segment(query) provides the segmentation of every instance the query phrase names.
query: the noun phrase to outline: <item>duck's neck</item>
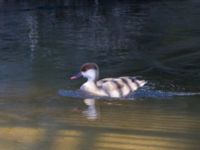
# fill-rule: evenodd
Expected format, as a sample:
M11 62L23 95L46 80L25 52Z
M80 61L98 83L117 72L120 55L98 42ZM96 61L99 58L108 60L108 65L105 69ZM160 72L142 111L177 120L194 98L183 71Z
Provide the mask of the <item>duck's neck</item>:
M97 80L92 79L88 79L86 83L95 84L96 85Z
M92 93L93 92L97 90L98 90L97 85L95 80L87 80L81 87L80 89L87 91Z

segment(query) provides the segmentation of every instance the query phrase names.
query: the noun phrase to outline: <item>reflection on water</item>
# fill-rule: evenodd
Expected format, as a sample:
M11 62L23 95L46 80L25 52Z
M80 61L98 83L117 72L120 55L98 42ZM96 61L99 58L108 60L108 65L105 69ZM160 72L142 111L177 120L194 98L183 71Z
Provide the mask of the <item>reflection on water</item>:
M36 47L38 43L38 31L37 26L38 22L37 24L37 19L33 18L36 16L32 16L30 15L28 16L27 17L27 21L29 28L30 31L29 31L30 47L31 54L29 55L31 55L31 59L35 58L34 57L34 55L36 48Z
M162 150L174 149L181 150L200 149L199 141L200 137L199 117L200 109L199 96L191 94L200 92L200 59L199 42L200 22L199 18L200 12L199 6L200 2L195 0L187 0L183 1L177 0L170 1L148 0L121 1L117 0L108 1L102 0L87 1L75 0L59 0L53 1L45 0L13 1L1 0L0 5L0 133L0 149L13 150L25 150L29 149L56 150L68 149L72 150L89 149L122 150L137 149L141 150L145 149ZM95 101L91 99L84 100L84 96L76 92L83 81L72 82L68 79L84 62L96 62L100 67L102 77L110 77L140 75L149 82L148 89L142 89L134 94L132 101L122 99L114 101L106 98ZM59 89L67 89L63 91Z
M93 120L94 120L98 118L99 116L99 115L96 109L95 104L95 99L90 99L92 98L88 99L90 98L86 99L84 99L84 103L89 107L84 111L83 110L83 114L88 118L86 119Z
M83 100L79 99L71 99L56 97L46 97L41 99L23 100L5 100L7 101L1 100L0 118L0 130L2 134L0 136L0 147L3 149L13 149L17 150L26 149L66 149L66 147L76 150L81 149L122 149L126 150L131 149L146 149L148 148L161 150L174 149L186 150L189 149L200 149L199 140L200 136L199 117L199 105L198 101L195 97L191 97L189 101L187 98L182 98L175 100L171 99L164 101L155 100L121 101L110 101L104 100L100 101L96 101L96 109L100 116L94 120L94 108L88 108L95 103L89 101L89 107L84 104ZM85 117L85 111L87 109L87 114ZM87 120L88 117L93 120Z

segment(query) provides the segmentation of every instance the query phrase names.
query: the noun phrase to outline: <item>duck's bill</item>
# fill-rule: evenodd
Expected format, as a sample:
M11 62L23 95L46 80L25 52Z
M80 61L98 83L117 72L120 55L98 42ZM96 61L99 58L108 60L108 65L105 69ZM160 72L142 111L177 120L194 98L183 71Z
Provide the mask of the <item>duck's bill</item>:
M82 76L81 72L69 78L72 80L78 79L78 78L82 77Z

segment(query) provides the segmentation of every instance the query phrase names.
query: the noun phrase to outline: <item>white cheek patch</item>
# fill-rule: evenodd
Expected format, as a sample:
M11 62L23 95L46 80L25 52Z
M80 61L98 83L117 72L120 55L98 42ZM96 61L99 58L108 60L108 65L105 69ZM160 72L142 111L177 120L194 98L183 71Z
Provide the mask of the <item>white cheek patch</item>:
M88 78L88 80L95 80L96 76L96 74L95 70L90 69L90 70L85 71L87 72L82 72L83 77Z

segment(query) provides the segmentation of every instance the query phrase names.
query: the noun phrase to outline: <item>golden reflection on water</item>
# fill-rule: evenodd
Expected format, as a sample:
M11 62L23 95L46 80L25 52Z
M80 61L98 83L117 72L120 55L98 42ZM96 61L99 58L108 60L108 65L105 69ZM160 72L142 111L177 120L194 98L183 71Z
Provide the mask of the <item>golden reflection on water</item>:
M199 148L198 144L198 140L188 139L190 138L163 136L163 137L152 133L152 135L145 135L146 133L140 130L141 134L132 132L128 133L120 133L112 131L112 132L96 128L95 131L90 131L89 129L85 130L81 130L79 129L75 130L63 129L57 130L55 134L51 136L51 130L44 131L46 129L38 128L16 127L9 128L5 127L1 127L0 130L1 133L0 138L0 148L3 149L10 150L43 149L67 150L92 149L99 149L128 150L132 149L143 150L147 149L158 150L162 150L173 149L177 150L192 149L197 149Z
M9 150L27 149L34 147L35 144L42 140L44 133L44 129L39 128L35 128L19 127L1 127L0 130L0 149Z
M72 150L76 150L80 149L79 146L80 143L82 139L83 133L79 131L75 130L60 130L57 135L57 137L54 142L53 144L53 148L51 149L60 150L65 150L67 149Z
M110 133L106 133L106 134L101 135L97 141L98 142L97 147L103 148L120 149L120 148L127 149L150 149L181 149L188 148L192 146L192 143L189 143L189 142L184 140L180 140L180 141L176 139L165 137L149 136L135 135L117 134ZM185 143L186 141L187 143Z
M98 117L96 119L87 117L85 113L91 105L85 106L83 101L79 100L73 100L59 99L49 100L43 99L43 101L35 100L35 102L19 100L20 101L1 101L0 118L0 149L11 150L83 150L135 150L166 150L170 149L179 150L187 150L200 149L199 138L200 140L200 121L197 112L190 110L186 101L152 102L141 101L131 102L124 101L116 102L98 101L95 106L92 104L92 114L98 113Z

